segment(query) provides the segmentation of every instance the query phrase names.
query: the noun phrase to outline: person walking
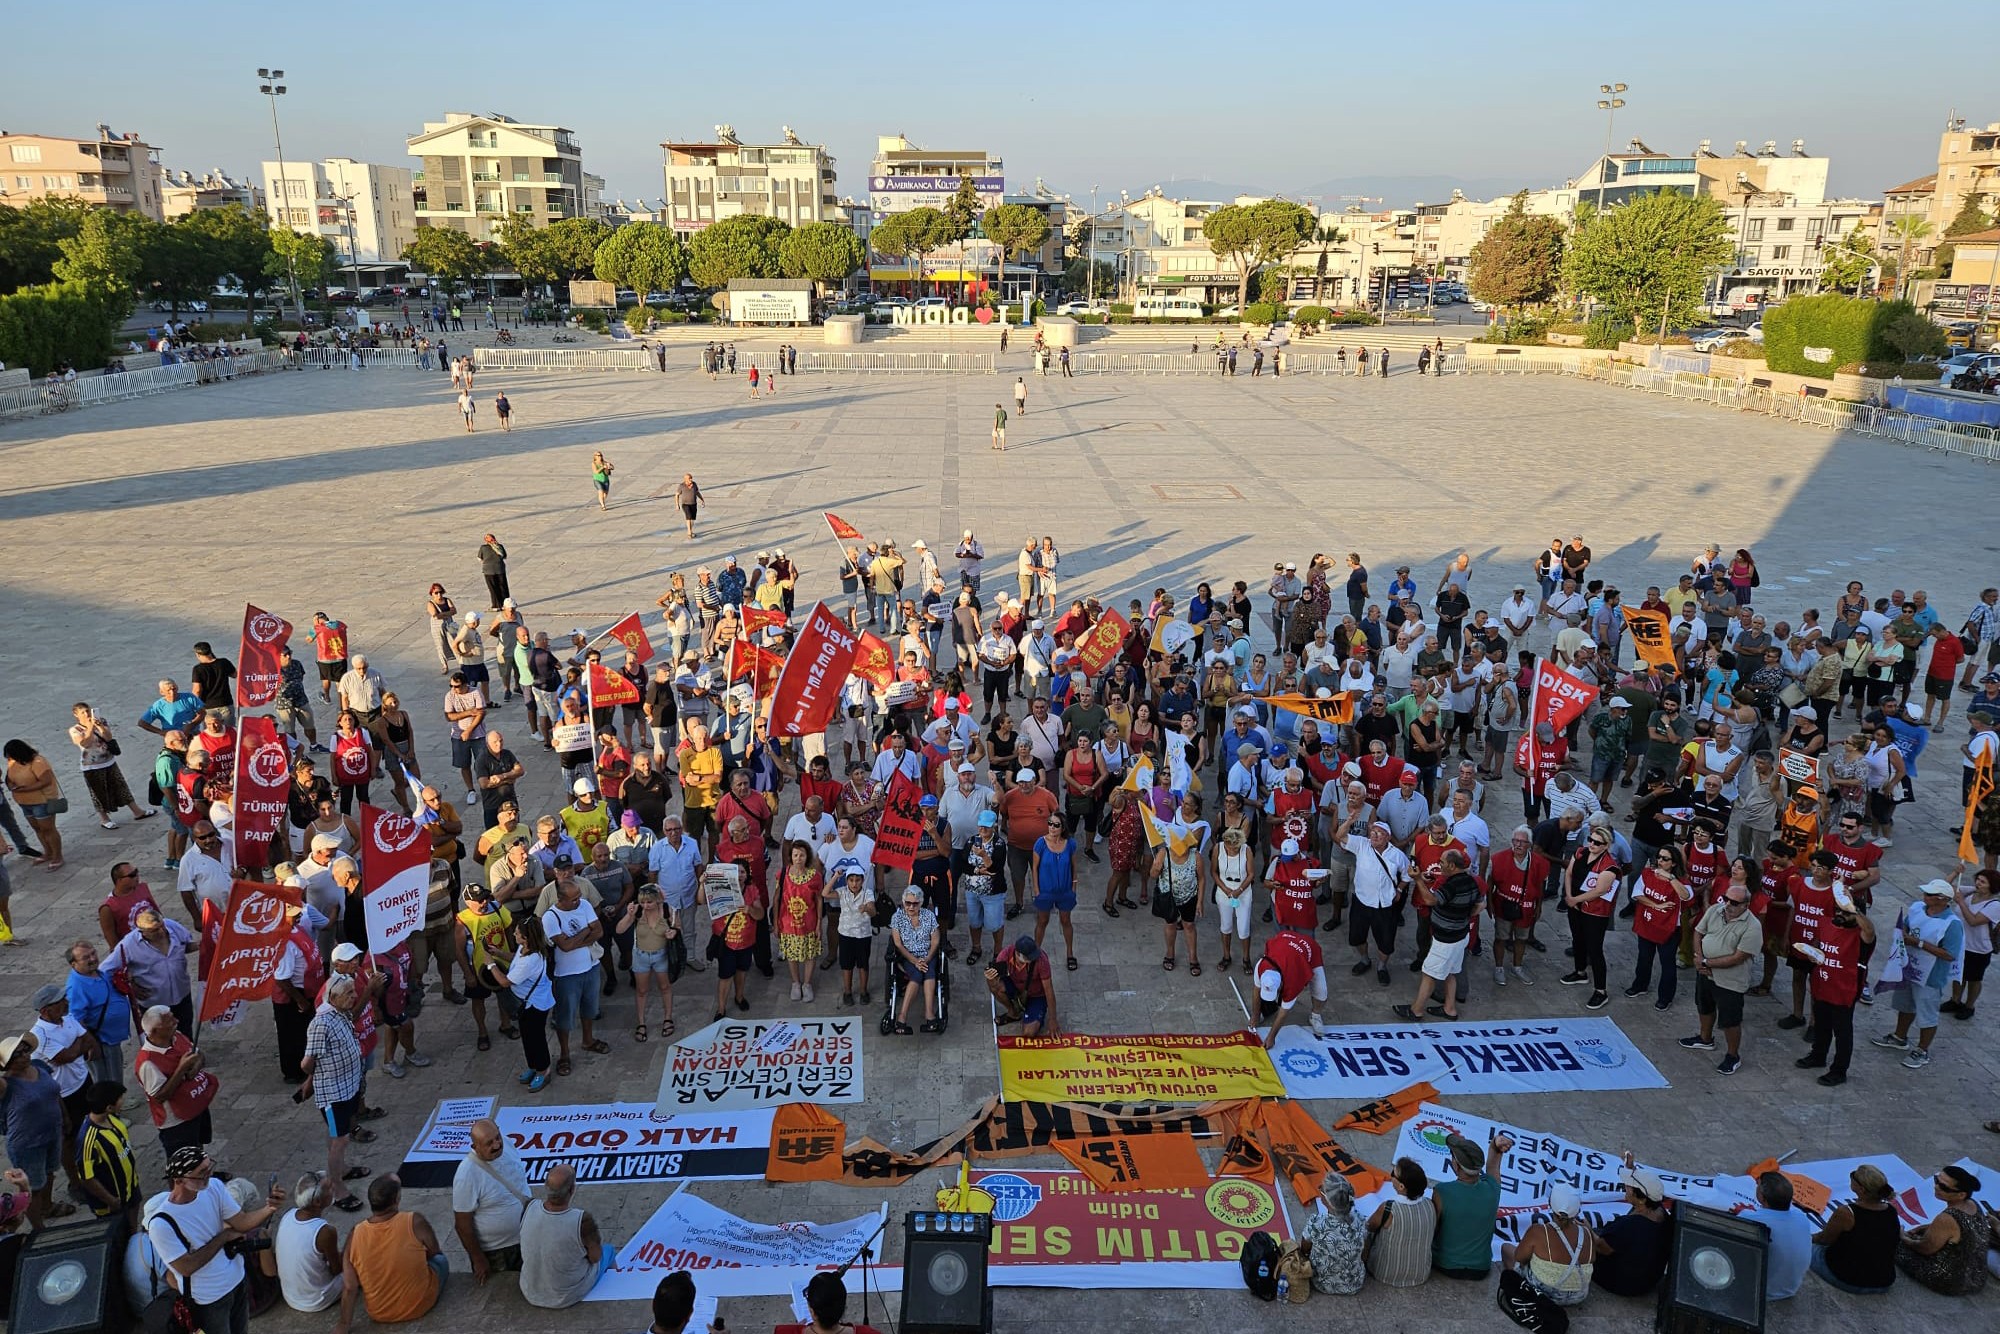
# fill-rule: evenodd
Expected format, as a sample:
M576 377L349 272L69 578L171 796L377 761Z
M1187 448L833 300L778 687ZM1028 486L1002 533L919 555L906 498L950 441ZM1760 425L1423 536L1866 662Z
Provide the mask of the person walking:
M1027 390L1024 377L1018 377L1012 393L1016 404L1016 415L1024 418L1026 411Z
M992 448L1004 452L1006 447L1007 413L1003 404L995 403L995 416L992 434Z
M476 403L469 389L461 389L457 397L457 405L464 421L466 432L470 433L475 430Z
M676 501L685 522L687 540L693 540L695 536L694 528L700 504L706 499L691 473L684 473L676 489Z
M607 460L601 451L593 451L591 478L601 513L606 509L614 465Z
M495 394L494 403L494 411L504 433L511 431L511 403L503 391Z

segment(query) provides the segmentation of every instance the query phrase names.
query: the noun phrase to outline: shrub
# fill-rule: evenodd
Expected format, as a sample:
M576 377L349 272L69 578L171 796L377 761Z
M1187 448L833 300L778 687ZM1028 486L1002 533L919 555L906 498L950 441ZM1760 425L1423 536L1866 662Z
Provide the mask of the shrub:
M1874 330L1884 311L1880 304L1834 294L1822 294L1797 298L1767 312L1764 321L1766 363L1774 370L1829 380L1838 365L1867 360L1875 341ZM1809 358L1804 351L1809 347L1828 351L1824 360Z
M1283 308L1275 302L1261 301L1252 303L1242 309L1241 322L1254 325L1271 325L1276 323L1283 317Z
M1574 336L1586 335L1589 331L1589 327L1584 322L1571 320L1552 324L1547 328L1546 333Z
M1838 367L1838 373L1861 375L1879 379L1936 380L1940 377L1942 368L1939 364L1931 362L1910 362L1880 361L1879 362L1849 363Z
M1609 350L1617 348L1621 342L1630 339L1635 331L1633 325L1628 321L1607 313L1598 313L1585 323L1582 330L1586 348L1598 350ZM1509 323L1518 324L1525 322L1517 320Z
M202 322L190 326L189 333L197 342L208 344L241 341L248 337L257 336L255 330L247 331L245 326L239 323Z
M1134 306L1130 303L1114 303L1109 306L1110 313L1114 316L1132 316Z
M1910 362L1922 356L1941 357L1948 355L1949 347L1944 330L1905 302L1890 303L1897 308L1881 321L1877 330L1879 349L1894 353L1896 362Z
M82 371L105 365L112 333L128 298L92 284L73 282L26 288L0 298L0 362L17 367L25 365L33 376L44 377L57 365L66 363Z
M1370 312L1362 311L1344 311L1335 316L1333 322L1340 325L1353 326L1372 326L1379 323L1379 317Z
M657 320L663 311L642 304L629 308L622 317L625 324L634 333L643 332L651 321Z
M1294 321L1304 324L1324 324L1333 320L1333 312L1327 307L1316 305L1305 305L1293 312Z
M1764 345L1748 338L1730 339L1712 351L1717 354L1729 357L1763 360L1765 356Z
M608 332L609 322L604 310L593 308L583 308L573 311L573 318L577 326L592 332L602 334Z

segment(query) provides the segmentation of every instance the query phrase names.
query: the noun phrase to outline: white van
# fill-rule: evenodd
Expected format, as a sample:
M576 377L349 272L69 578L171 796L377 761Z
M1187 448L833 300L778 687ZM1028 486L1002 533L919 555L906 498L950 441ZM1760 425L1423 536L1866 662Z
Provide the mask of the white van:
M1201 303L1194 298L1182 295L1150 295L1139 297L1134 303L1133 318L1201 319L1204 314Z

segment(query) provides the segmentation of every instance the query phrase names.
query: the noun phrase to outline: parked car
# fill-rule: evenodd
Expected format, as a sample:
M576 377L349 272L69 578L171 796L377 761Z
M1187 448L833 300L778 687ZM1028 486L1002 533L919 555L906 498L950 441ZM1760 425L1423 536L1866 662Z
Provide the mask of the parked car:
M1242 314L1241 307L1234 303L1217 309L1213 312L1214 316L1221 318L1233 318L1240 319Z
M1068 301L1055 308L1055 314L1066 316L1077 316L1108 313L1108 304L1104 302L1076 301Z
M2000 372L2000 352L1973 353L1964 351L1941 362L1940 387L1952 387L1954 383L1968 378L1968 372L1982 378Z
M1688 335L1695 350L1701 352L1711 352L1723 344L1744 336L1741 330L1730 328L1702 328L1688 331Z
M949 299L941 296L927 296L918 299L914 304L916 308L923 309L935 307L940 308L948 308L950 304Z
M1764 329L1762 320L1758 319L1743 330L1743 335L1754 342L1760 343L1764 342Z

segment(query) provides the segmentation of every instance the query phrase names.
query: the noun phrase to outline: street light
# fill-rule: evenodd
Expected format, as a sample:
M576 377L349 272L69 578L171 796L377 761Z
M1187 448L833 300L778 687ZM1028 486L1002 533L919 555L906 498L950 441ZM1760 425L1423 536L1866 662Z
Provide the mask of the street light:
M1607 128L1605 144L1604 160L1600 165L1596 207L1598 214L1603 212L1604 178L1609 166L1615 111L1625 105L1624 99L1618 95L1628 90L1628 84L1620 83L1600 84L1600 93L1604 95L1596 103L1597 108L1607 112Z
M1735 179L1734 189L1742 194L1742 204L1739 218L1737 260L1738 273L1746 279L1750 279L1747 245L1747 215L1749 206L1757 191L1755 184L1745 171L1737 171Z
M345 207L345 217L348 246L349 264L352 276L352 288L358 302L361 288L359 277L358 247L356 242L355 207L356 192L340 196Z
M260 93L267 96L270 103L279 172L278 184L281 198L279 218L289 229L289 224L285 222L289 194L277 108L277 98L286 94L286 85L279 81L285 77L283 69L260 67L257 71ZM288 279L299 327L302 333L305 325L302 297L293 257L288 250L287 257Z
M1098 184L1091 187L1091 208L1087 242L1087 306L1094 306L1094 248L1096 225Z

